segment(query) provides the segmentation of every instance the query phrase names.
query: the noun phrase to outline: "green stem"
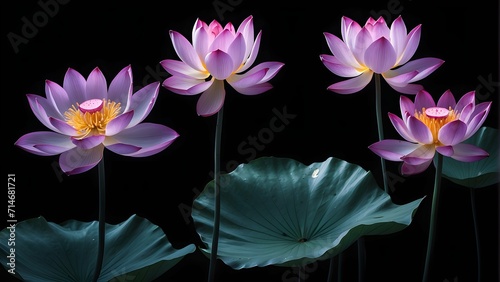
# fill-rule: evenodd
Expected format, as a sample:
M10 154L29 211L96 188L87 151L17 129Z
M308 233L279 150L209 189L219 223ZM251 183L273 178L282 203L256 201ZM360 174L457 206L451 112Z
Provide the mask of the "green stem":
M475 200L475 189L473 188L469 188L470 190L470 195L472 211L473 220L475 233L476 246L477 262L477 282L481 282L481 264L480 247L479 234L478 229L477 218Z
M380 77L381 75L377 73L375 73L375 80L376 102L376 116L378 133L379 141L380 141L384 139L383 125L382 119L381 100L382 100L381 95L381 81ZM383 176L383 180L384 190L387 193L389 193L387 182L386 167L385 161L382 157L381 160L381 168Z
M338 263L337 278L338 276L337 281L340 282L342 281L342 272L344 256L344 254L343 252L338 255Z
M358 240L358 281L361 282L365 281L366 258L365 243L365 238L361 236Z
M443 160L443 156L438 153L437 156L435 178L433 196L431 210L430 226L428 239L427 248L423 281L430 281L430 267L433 251L435 240L436 227L438 207L439 197L441 185L442 166Z
M334 258L336 257L331 257L329 260L329 269L328 273L327 282L332 282L333 280L333 275L335 266L333 265L335 265L335 261Z
M217 118L215 136L214 161L214 193L215 197L214 210L214 223L212 241L212 245L210 257L209 275L208 282L213 282L214 281L217 256L218 248L219 230L220 222L220 183L219 185L220 177L220 149L222 129L223 111L223 106L217 114Z
M98 166L99 190L99 219L98 226L98 252L97 256L96 267L93 280L95 282L98 280L102 268L102 264L104 255L105 239L105 179L104 156L99 163Z

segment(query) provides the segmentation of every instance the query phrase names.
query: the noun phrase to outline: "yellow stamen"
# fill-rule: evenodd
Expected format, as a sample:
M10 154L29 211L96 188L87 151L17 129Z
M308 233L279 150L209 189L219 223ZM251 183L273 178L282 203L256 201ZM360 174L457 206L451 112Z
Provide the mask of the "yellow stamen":
M105 134L106 127L108 123L116 117L120 112L121 107L120 104L112 101L103 99L103 107L99 111L91 112L82 112L79 108L79 104L74 105L64 113L66 120L67 124L71 125L77 132L76 139L82 139L92 135L101 135Z
M459 114L454 111L450 106L448 110L443 108L436 107L432 108L436 114L435 116L425 112L427 111L423 107L421 112L415 110L415 117L421 121L429 128L431 132L433 137L433 141L436 146L442 146L443 144L439 141L438 136L439 130L446 124L459 118ZM442 114L442 113L447 111L447 114Z

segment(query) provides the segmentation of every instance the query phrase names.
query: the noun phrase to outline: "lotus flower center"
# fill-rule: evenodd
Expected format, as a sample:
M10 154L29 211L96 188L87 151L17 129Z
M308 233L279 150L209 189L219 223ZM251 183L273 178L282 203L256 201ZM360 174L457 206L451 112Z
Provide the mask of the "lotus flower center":
M92 100L88 100L79 105L79 110L84 113L89 112L89 113L93 113L102 109L104 103L103 100L97 99L90 99Z
M449 114L449 110L439 107L432 107L425 110L425 114L429 117L434 118L441 118L445 117Z
M117 117L120 112L121 107L119 103L114 102L110 100L100 99L91 99L74 105L64 113L67 124L73 127L77 132L76 139L83 139L90 136L97 135L104 135L108 123L116 117Z
M446 124L457 119L458 119L458 115L451 107L448 109L440 107L432 107L428 108L422 108L421 112L416 111L415 117L424 123L430 130L432 134L434 144L438 145L438 146L442 145L439 140L438 137L439 130Z

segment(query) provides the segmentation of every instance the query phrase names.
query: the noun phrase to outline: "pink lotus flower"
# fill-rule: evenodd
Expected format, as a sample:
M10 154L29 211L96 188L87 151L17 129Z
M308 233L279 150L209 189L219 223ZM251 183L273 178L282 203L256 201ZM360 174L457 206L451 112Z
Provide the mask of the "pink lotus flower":
M170 31L170 36L175 50L181 61L167 59L160 62L164 69L172 75L163 82L163 86L172 92L183 95L194 95L202 93L197 105L197 114L203 116L209 116L219 112L224 102L225 96L224 81L226 81L238 92L245 95L253 95L260 94L272 88L268 81L274 77L284 64L279 62L264 62L248 70L254 62L258 54L262 31L260 31L254 40L253 16L248 16L235 31L233 24L229 23L223 26L215 20L208 25L204 22L197 19L193 28L192 37L193 41L192 45L183 35L175 31Z
M62 87L54 82L46 80L46 98L32 94L27 95L30 106L35 115L50 131L42 131L29 133L20 137L14 144L33 154L44 156L50 156L60 154L59 163L62 170L68 174L76 174L84 172L96 166L102 158L104 147L120 155L135 157L143 157L152 155L161 151L171 144L178 136L176 132L168 127L162 125L150 123L141 123L150 112L156 100L159 89L159 82L152 83L144 87L132 95L132 72L129 65L121 70L111 82L108 89L106 79L99 68L95 68L86 80L80 73L70 68L66 73Z
M426 77L444 63L442 59L432 58L425 58L409 61L415 53L420 41L421 25L417 26L408 33L404 22L400 15L389 28L382 16L377 21L370 17L363 27L351 19L344 16L341 22L341 29L342 39L328 32L324 33L328 46L333 55L322 54L320 58L324 65L333 73L342 77L349 77L350 79L332 84L326 89L341 94L351 94L362 90L371 80L374 73L380 74L393 89L403 94L415 94L424 88L420 85L412 83Z
M475 91L467 92L457 103L450 90L446 90L436 105L430 94L423 89L416 94L414 103L408 98L404 96L400 97L401 118L389 112L390 120L397 131L406 141L385 139L368 146L372 151L383 158L392 161L403 161L402 173L407 175L420 173L426 169L432 161L436 151L441 154L459 161L466 162L481 160L489 155L486 151L472 144L461 143L476 133L487 117L491 106L491 102L485 102L475 105Z

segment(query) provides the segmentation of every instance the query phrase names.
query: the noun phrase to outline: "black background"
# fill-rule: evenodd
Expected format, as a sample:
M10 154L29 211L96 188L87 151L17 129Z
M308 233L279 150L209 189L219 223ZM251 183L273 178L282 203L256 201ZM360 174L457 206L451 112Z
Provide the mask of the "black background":
M97 220L98 211L97 168L75 176L62 176L57 168L58 156L44 157L34 155L12 146L19 137L29 132L46 130L31 112L25 93L44 95L44 80L48 79L61 84L68 67L74 68L86 77L97 65L109 81L124 67L130 64L134 75L134 86L138 88L155 81L162 81L169 76L158 64L162 59L178 59L168 35L169 30L177 30L189 39L196 17L208 22L214 19L239 25L247 16L253 15L255 31L264 30L257 62L278 61L286 64L271 82L275 88L258 96L242 96L229 88L225 103L221 158L222 170L231 170L233 164L244 163L262 155L293 158L306 164L323 161L332 156L355 163L373 172L381 184L380 159L366 148L377 140L373 82L357 94L341 95L325 90L329 85L342 79L328 71L319 60L319 54L330 54L322 32L328 32L340 36L340 18L345 15L363 24L369 16L383 15L390 24L400 13L409 30L422 23L421 42L413 59L436 56L446 62L431 75L419 82L436 98L449 88L457 99L470 90L478 90L480 101L493 100L491 112L484 125L498 128L499 77L498 2L485 0L469 2L400 0L374 1L297 1L293 3L284 1L219 0L215 1L101 1L61 0L55 12L48 14L37 1L8 1L2 5L2 112L3 174L16 173L16 212L18 221L40 216L57 223L72 219L87 221ZM213 167L213 145L216 116L198 117L195 109L198 96L180 96L161 87L156 104L146 121L165 124L181 135L170 147L158 154L147 158L129 158L105 151L107 222L117 224L134 214L144 217L161 227L174 246L180 248L192 243L201 244L186 208L211 178ZM420 281L424 264L434 174L433 167L421 174L410 177L397 176L398 163L387 163L395 181L391 195L394 202L403 204L427 195L410 226L399 233L366 238L367 266L366 281ZM476 281L476 256L469 190L443 179L432 281ZM498 185L476 190L484 281L498 281ZM293 269L272 266L236 271L219 262L216 276L218 281L291 281L296 275ZM197 251L188 255L157 281L206 281L209 259ZM254 155L237 150L241 144L267 127L277 109L295 115L283 131L277 132ZM354 245L345 251L344 281L357 281L357 249ZM399 114L399 95L382 80L383 111ZM308 281L326 281L328 261L308 266ZM386 138L400 138L386 118L384 128ZM14 48L8 34L25 37L26 41ZM27 23L36 24L34 30L25 31Z

